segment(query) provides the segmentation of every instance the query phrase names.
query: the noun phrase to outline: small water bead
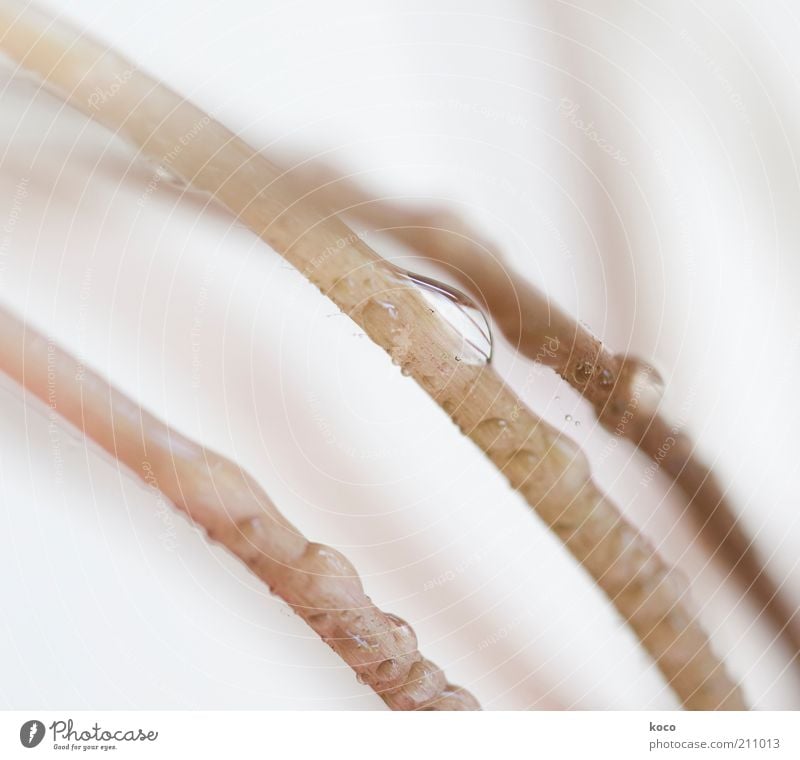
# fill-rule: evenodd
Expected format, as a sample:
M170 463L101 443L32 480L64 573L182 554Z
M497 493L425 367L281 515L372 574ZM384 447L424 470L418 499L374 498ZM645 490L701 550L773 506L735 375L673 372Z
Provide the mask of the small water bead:
M564 467L561 477L562 484L571 489L576 489L590 479L591 475L590 464L584 452L573 440L564 435L559 435L552 443L550 451L561 459Z
M621 376L623 380L623 391L628 399L637 399L644 405L657 405L663 396L664 388L664 381L659 372L650 364L635 357L625 357L622 363Z
M491 327L482 309L469 296L447 284L431 278L408 271L397 269L398 275L415 286L431 307L431 313L437 312L462 338L465 347L456 355L455 360L473 364L483 364L491 361L493 346Z
M590 362L581 360L577 363L573 371L573 376L576 382L582 385L586 384L591 378L594 371L594 365Z
M300 568L313 577L324 578L338 577L357 578L354 568L348 560L338 551L328 546L316 543L309 543L298 564Z
M352 633L350 635L350 639L355 645L357 649L361 650L370 651L379 648L380 644L374 641L369 641L364 637L358 634Z
M449 711L458 710L479 710L480 706L476 699L470 694L462 689L448 684L446 688L441 692L441 696L432 703L426 710L445 710Z
M524 475L523 480L527 481L528 477L531 475L541 462L541 458L531 450L522 448L515 451L512 455L504 467L509 468L520 469Z
M387 613L386 617L392 627L386 632L390 634L397 645L398 651L404 654L409 654L415 651L417 647L417 640L416 635L410 625L404 620L393 614Z
M163 164L153 162L152 164L154 177L152 181L155 184L166 184L176 189L183 190L187 189L187 184L185 180L172 170Z
M446 399L442 404L442 406L446 413L450 415L454 414L457 408L457 404L454 400L450 399Z
M565 421L570 422L571 422L573 418L572 415L568 414L566 415L565 416Z
M307 620L308 624L317 632L328 630L331 627L333 620L330 614L326 612L320 612L308 616Z
M502 418L487 418L478 424L475 429L475 435L478 439L486 441L489 449L500 448L508 442L508 421Z
M599 375L599 384L604 388L611 388L614 384L614 376L612 372L607 369L602 369Z
M402 670L400 663L394 659L387 659L379 664L376 670L376 674L381 681L388 681L397 678Z

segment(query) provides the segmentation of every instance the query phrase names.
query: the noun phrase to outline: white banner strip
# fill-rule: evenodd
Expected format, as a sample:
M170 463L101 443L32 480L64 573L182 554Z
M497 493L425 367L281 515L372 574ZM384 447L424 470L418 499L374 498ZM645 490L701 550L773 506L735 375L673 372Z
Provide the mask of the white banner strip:
M89 712L73 711L56 712L34 711L0 713L0 758L26 758L87 755L133 758L303 758L392 760L423 758L583 758L619 760L657 758L800 758L800 721L796 712L713 713L647 712L558 712L409 713L368 712Z

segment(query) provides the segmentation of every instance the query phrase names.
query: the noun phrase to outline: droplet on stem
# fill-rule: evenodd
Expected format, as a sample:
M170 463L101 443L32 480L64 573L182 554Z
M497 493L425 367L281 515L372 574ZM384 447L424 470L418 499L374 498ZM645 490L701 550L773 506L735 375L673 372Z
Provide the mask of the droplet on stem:
M447 284L431 278L408 271L398 269L398 274L416 287L423 297L440 316L445 319L462 338L464 345L455 358L471 364L491 362L493 346L491 328L483 311L469 296Z

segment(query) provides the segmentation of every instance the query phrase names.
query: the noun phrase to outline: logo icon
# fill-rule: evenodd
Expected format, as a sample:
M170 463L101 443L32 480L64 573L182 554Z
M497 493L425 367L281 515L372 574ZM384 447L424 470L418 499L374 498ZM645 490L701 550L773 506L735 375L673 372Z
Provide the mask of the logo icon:
M24 723L20 730L20 740L23 746L27 748L31 748L35 747L43 740L45 733L45 726L40 720L29 720Z

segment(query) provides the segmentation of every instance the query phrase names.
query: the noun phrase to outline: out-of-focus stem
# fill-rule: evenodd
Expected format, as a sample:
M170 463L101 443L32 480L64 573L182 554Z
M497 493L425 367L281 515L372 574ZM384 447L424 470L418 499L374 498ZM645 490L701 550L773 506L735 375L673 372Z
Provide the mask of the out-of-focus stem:
M134 65L70 28L14 0L0 1L0 49L48 83L74 106L132 142L149 159L159 161L198 190L208 192L291 263L358 324L374 342L384 348L486 454L585 568L633 629L685 706L692 709L745 709L744 699L686 604L687 591L651 547L592 482L586 457L574 444L528 409L481 357L464 355L462 337L406 279L402 278L340 220L312 203L292 178L193 105L137 70Z
M404 621L377 608L365 593L356 570L342 554L328 546L310 542L282 515L258 483L233 462L207 450L160 421L35 331L26 328L8 312L0 309L0 368L153 488L157 488L195 523L240 559L281 598L355 671L360 681L371 686L392 710L479 710L476 700L466 691L448 683L442 671L420 655L414 630Z

